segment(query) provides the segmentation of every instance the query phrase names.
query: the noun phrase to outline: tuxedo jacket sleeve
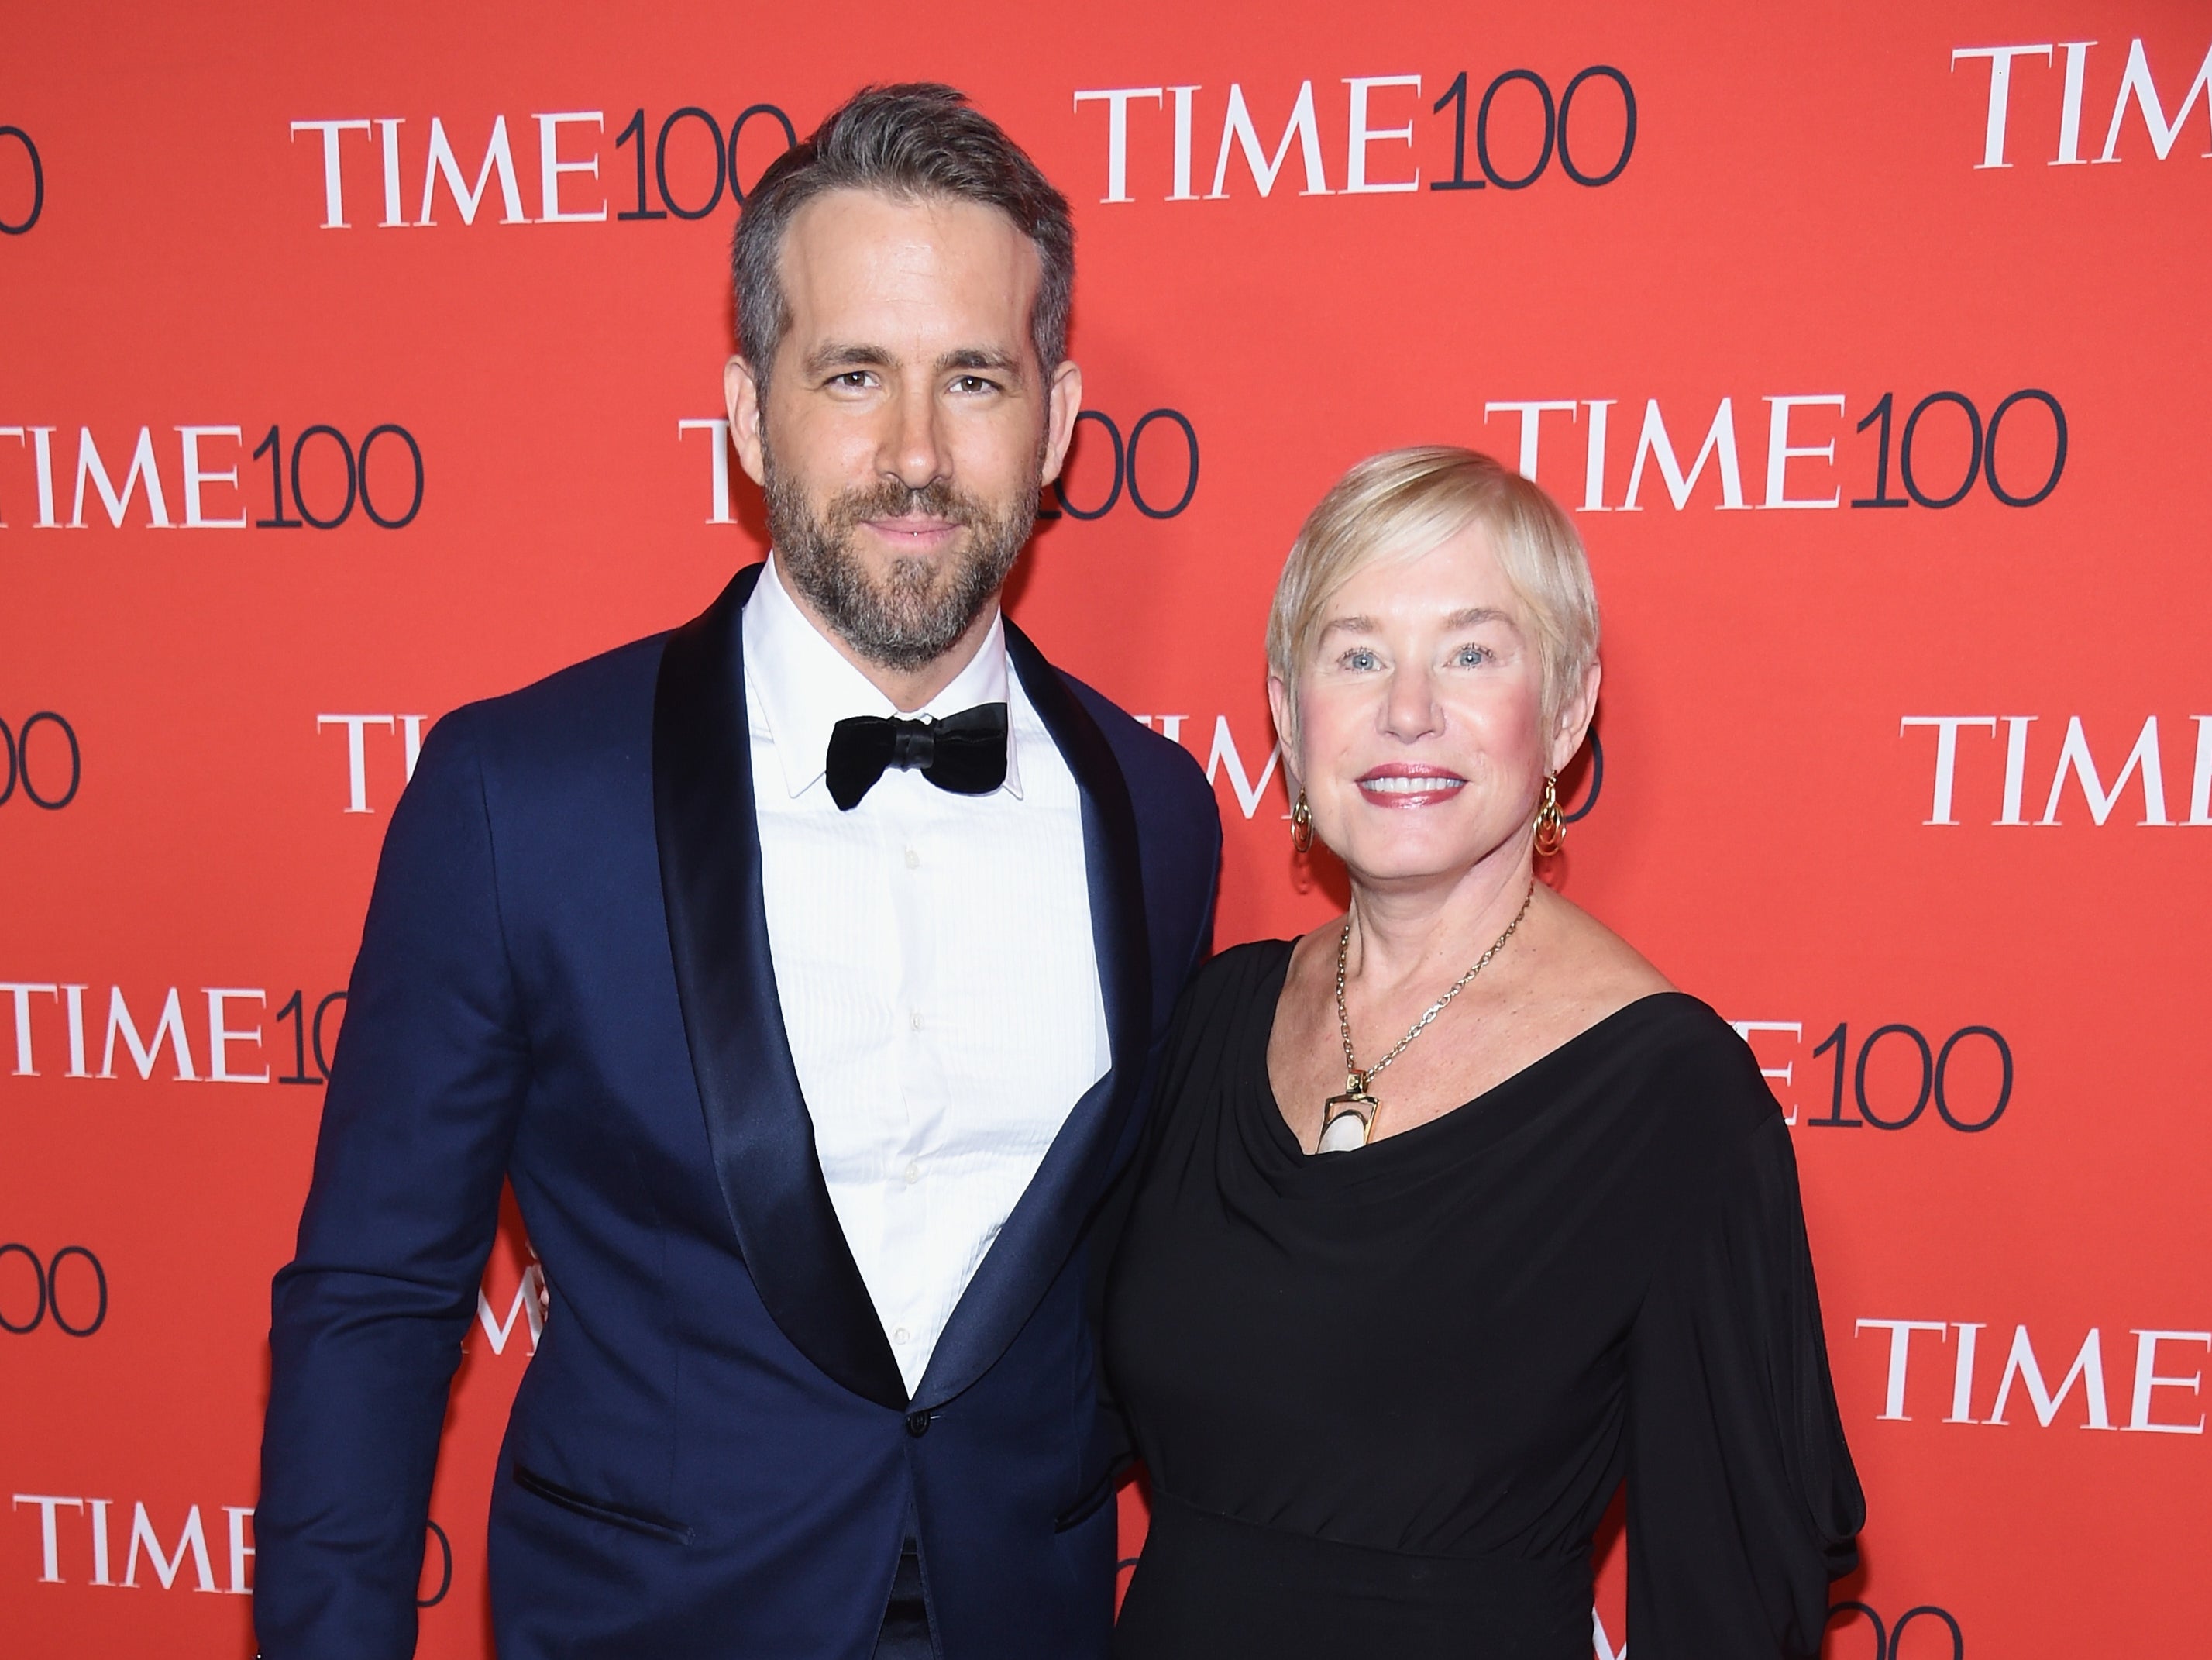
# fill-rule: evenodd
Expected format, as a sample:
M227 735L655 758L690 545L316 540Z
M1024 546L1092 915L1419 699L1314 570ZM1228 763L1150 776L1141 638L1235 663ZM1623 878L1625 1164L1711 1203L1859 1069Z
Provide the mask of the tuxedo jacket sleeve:
M267 1645L289 1629L343 1632L360 1654L411 1654L429 1493L447 1396L496 1226L501 1186L531 1064L497 907L497 858L469 709L441 720L428 738L390 827L349 992L347 1026L361 1041L343 1043L334 1066L295 1259L278 1274L273 1297L271 1397L264 1445L288 1454L265 1462L256 1522L258 1578L283 1586L283 1607L256 1606Z

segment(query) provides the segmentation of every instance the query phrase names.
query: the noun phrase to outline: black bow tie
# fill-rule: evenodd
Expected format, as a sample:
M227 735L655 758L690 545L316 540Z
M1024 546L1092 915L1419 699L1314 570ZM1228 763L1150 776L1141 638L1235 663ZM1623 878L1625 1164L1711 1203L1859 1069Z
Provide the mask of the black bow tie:
M958 794L987 795L1004 784L1007 768L1007 704L985 703L935 721L864 715L840 720L833 729L827 752L826 779L830 793L841 812L855 808L888 767L920 770L937 787Z

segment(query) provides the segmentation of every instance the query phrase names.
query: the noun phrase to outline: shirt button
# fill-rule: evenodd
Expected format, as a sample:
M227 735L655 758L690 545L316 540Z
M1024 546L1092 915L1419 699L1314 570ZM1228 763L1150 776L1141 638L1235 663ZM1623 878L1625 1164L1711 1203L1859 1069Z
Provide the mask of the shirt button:
M918 1161L909 1161L903 1170L903 1181L909 1186L918 1183L921 1177L921 1167Z
M911 1335L909 1329L902 1326L893 1329L892 1339L895 1343L904 1344L911 1341Z
M909 848L904 850L903 859L906 867L911 870L919 868L921 862L919 854L915 849Z
M910 1025L912 1029L917 1031L921 1030L924 1025L922 1012L917 1009L910 1012Z

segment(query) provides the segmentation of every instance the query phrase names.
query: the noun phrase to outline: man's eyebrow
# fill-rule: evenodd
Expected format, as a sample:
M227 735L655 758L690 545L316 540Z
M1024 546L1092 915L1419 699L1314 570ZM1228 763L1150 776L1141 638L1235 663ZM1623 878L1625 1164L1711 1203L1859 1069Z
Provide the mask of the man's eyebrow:
M864 368L883 368L890 366L892 361L891 353L881 347L854 343L830 342L817 347L805 357L803 367L809 376L833 371Z
M1023 373L1023 364L1019 355L994 349L971 348L957 349L942 355L938 360L937 368L940 373L956 370L987 370L1019 378Z

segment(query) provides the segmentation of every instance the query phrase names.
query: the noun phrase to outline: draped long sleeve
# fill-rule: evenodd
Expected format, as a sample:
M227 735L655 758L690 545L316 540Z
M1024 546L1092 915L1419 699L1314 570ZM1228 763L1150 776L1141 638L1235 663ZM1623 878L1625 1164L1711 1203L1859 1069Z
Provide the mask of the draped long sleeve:
M1829 1580L1853 1570L1864 1505L1837 1414L1791 1146L1782 1119L1768 1113L1729 1151L1707 1206L1687 1218L1657 1266L1632 1329L1628 1358L1627 1487L1630 1553L1629 1627L1639 1660L1711 1660L1818 1652L1827 1611Z

